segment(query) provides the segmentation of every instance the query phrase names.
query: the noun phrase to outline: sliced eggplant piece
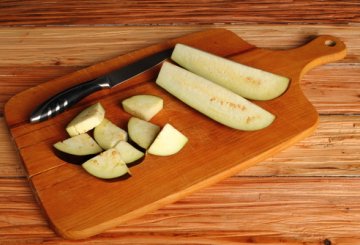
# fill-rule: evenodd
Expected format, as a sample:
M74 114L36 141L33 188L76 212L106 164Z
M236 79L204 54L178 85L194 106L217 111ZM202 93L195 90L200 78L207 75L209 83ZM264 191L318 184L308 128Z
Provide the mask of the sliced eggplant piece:
M133 165L137 163L143 159L145 155L145 153L137 149L129 143L125 141L120 141L115 147L116 150L120 153L121 157L125 163L129 166L129 165Z
M244 65L234 61L182 44L176 44L175 48L170 58L181 66L196 74L220 85L245 98L256 100L269 100L278 97L286 91L290 81L288 78L265 71Z
M103 179L111 179L120 177L130 173L130 172L126 164L122 159L120 153L115 149L113 148L103 152L91 159L82 164L82 167L90 174L96 177Z
M95 141L95 140L86 133L85 133L78 135L56 143L55 142L54 147L58 150L69 154L82 156L84 155L88 155L100 153L102 149Z
M95 140L86 133L85 133L67 139L63 141L58 142L53 145L55 149L55 154L64 161L77 164L82 163L87 160L94 156L102 151L102 149L95 141Z
M125 111L134 116L144 120L148 121L160 111L162 110L163 106L163 99L157 96L151 95L137 95L130 97L122 101L122 105Z
M154 140L160 130L159 126L141 119L135 117L131 117L128 122L128 133L131 140L139 146L144 149L147 149L151 144Z
M94 137L96 141L103 149L107 150L114 147L118 142L127 140L127 132L110 121L108 119L104 118L102 122L97 126L95 127L94 132Z
M155 139L153 143L151 145L148 150L148 153L151 154L159 156L167 156L172 155L180 151L185 145L188 141L188 138L170 124L168 122L162 129Z
M97 103L85 109L81 112L67 125L66 130L70 136L73 136L88 132L100 124L104 118L105 114L105 110L104 109L100 103Z
M161 69L156 82L158 85L188 105L218 122L225 125L236 129L249 131L262 129L268 126L274 121L275 117L274 115L242 97L221 86L182 68L168 62L164 62Z

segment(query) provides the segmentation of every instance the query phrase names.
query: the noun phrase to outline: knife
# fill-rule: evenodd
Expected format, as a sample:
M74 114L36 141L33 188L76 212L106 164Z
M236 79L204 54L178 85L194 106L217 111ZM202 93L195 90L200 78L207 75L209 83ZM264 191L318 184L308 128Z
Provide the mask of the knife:
M57 94L46 101L39 106L31 113L30 122L33 123L41 122L61 113L87 96L94 92L107 88L111 88L137 75L142 73L160 63L171 56L173 48L156 53L119 69L97 78L74 86L64 91Z

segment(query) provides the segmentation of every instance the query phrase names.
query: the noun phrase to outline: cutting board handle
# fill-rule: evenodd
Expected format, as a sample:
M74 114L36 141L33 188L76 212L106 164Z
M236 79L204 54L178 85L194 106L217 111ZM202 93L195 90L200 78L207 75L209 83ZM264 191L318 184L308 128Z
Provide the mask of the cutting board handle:
M300 47L294 49L288 50L290 56L292 53L298 57L302 57L303 62L301 62L303 67L302 66L300 77L311 69L317 66L328 63L343 59L346 55L346 47L344 43L338 38L330 35L320 35L315 38L308 43Z

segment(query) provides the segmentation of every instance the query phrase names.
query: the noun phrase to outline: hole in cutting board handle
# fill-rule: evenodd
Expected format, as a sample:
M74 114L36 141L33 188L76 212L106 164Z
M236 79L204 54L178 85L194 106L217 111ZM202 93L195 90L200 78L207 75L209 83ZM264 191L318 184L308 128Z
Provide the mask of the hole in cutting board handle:
M324 44L329 47L333 47L336 46L336 41L334 41L329 39L325 41Z

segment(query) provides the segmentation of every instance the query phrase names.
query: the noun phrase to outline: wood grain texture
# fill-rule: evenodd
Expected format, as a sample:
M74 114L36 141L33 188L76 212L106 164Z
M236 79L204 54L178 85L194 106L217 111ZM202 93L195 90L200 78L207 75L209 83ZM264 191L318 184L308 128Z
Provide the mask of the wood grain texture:
M339 244L360 244L358 199L359 153L359 116L360 100L358 87L360 52L359 1L350 1L250 1L203 1L190 3L186 1L43 1L39 2L6 0L0 2L0 112L2 116L4 103L16 93L96 63L170 38L211 27L224 27L235 32L249 42L259 47L285 49L302 45L310 36L328 34L340 37L348 46L348 56L341 61L313 69L302 78L301 86L306 95L320 113L320 124L314 135L269 159L219 184L187 197L181 201L90 239L78 242L82 244L308 244L330 245ZM61 239L49 228L33 198L3 119L0 118L0 244L74 244L74 242ZM275 177L259 178L253 176L279 176ZM284 212L278 210L282 207Z
M359 178L314 178L250 177L246 178L232 177L154 212L98 235L90 239L80 240L81 244L192 244L271 244L315 244L322 245L326 239L335 244L358 244L354 236L360 228L359 197L360 184ZM24 179L6 179L0 179L0 199L2 204L0 208L0 243L5 244L74 244L74 241L64 240L58 237L47 225L46 221L41 214Z
M40 27L24 27L8 28L0 27L1 40L0 47L0 66L22 66L45 66L49 67L76 66L87 66L125 54L129 52L184 35L211 28L225 28L239 35L246 41L260 48L277 49L289 49L303 45L315 36L324 35L332 35L338 37L348 45L348 56L337 63L355 64L360 61L360 47L357 41L360 30L360 26L356 25L352 27L320 25L313 26L309 25L290 25L286 28L280 25L229 25L213 24L215 25L188 26L184 25L170 26L157 26L153 28L140 26L124 27L120 26L110 27L85 27L81 26L67 27L58 26Z
M355 177L360 176L360 141L360 118L357 116L342 116L344 115L328 116L320 116L320 122L314 134L285 150L266 160L238 173L237 177L246 176L252 176L256 177L263 176L277 176L290 177L294 176L301 177L315 177L334 176ZM0 160L0 176L13 177L25 177L25 173L22 169L21 163L14 146L9 140L10 136L3 119L0 119L0 150L2 157Z
M4 118L0 118L0 156L1 154L0 163L0 178L3 177L23 177L25 176L25 172L23 171L20 159L14 143L12 141L10 137L10 133L5 123Z
M60 27L32 28L0 28L0 34L2 38L0 44L0 82L2 86L0 93L0 115L2 115L4 103L15 94L31 87L91 65L150 45L193 32L207 29L212 26L192 26L158 27L154 29L139 26L130 28L124 27L72 27L70 32L68 28ZM343 27L315 26L302 26L296 25L286 28L274 25L262 25L260 29L258 25L238 26L229 25L225 27L243 37L246 42L253 43L256 47L275 49L289 49L302 45L314 35L333 35L341 38L346 44L348 48L348 53L345 59L337 62L316 68L305 75L300 83L305 94L310 100L320 114L337 114L341 113L350 114L359 113L360 103L358 84L360 53L360 46L357 40L360 33L360 27L347 28ZM343 95L336 102L332 99L340 94ZM338 79L341 72L343 79ZM76 44L72 41L76 39Z
M358 176L360 169L360 120L359 116L351 116L333 115L331 116L321 116L318 128L314 134L275 156L268 159L263 162L243 171L238 174L238 176L282 176L286 177L293 176L317 176L321 177L328 176Z
M248 171L239 173L239 176L246 175L254 176L269 175L290 176L294 175L323 176L322 179L333 180L325 176L337 175L341 176L358 175L358 146L357 142L358 126L357 117L340 116L336 117L330 115L321 118L319 128L313 136L284 152L285 156L281 152L279 157L258 165ZM31 62L32 53L41 48L40 42L44 44L44 57L54 55L61 58L64 54L56 39L61 36L66 36L67 28L43 28L42 33L48 32L52 38L46 39L38 39L39 45L35 50L26 44L34 38L23 40L24 45L23 56L20 49L10 55L5 55L10 52L14 52L11 43L19 40L16 35L8 36L9 44L4 44L0 55L4 55L0 60L5 76L0 76L2 84L7 82L19 91L79 69L84 61L85 65L95 63L94 59L101 54L96 48L103 40L97 44L96 39L100 39L102 35L112 35L111 32L128 34L125 47L130 50L140 48L147 45L141 38L141 34L145 34L151 37L151 33L145 28L140 27L137 32L133 32L131 28L114 28L112 32L109 28L93 28L94 36L87 41L84 37L84 43L95 43L94 47L84 50L79 49L79 54L83 53L83 61L67 65L71 60L66 60L59 65L50 62L36 63ZM348 57L342 62L319 67L314 69L303 77L302 87L310 100L322 90L318 98L326 104L322 112L327 111L333 115L333 98L338 96L335 90L331 97L322 97L321 93L327 93L328 88L336 90L333 84L340 86L345 82L349 88L356 84L357 78L359 56L356 39L358 28L345 28L322 26L313 27L305 26L297 26L289 29L281 26L265 26L267 36L271 36L271 42L267 42L262 36L262 31L255 26L244 27L240 26L227 26L241 33L246 35L246 39L265 47L283 48L282 43L287 49L302 43L301 39L317 33L324 34L328 33L340 36L350 45ZM87 241L87 243L102 244L106 241L127 244L132 243L137 244L152 241L158 244L181 243L190 243L195 240L204 244L214 243L222 233L205 229L206 222L196 222L198 218L196 209L192 215L198 228L198 233L189 235L185 232L174 232L174 224L162 224L162 232L144 232L142 228L118 233L116 229ZM6 210L3 214L4 219L13 221L3 225L0 233L1 241L7 244L33 244L42 241L52 244L65 243L52 232L31 198L28 199L36 211L22 214L18 211L10 212ZM280 241L297 244L306 238L313 244L323 244L323 238L318 238L319 232L315 229L309 238L306 231L300 236L290 232L284 227L284 232L278 231L280 237L286 232L288 238L271 238L271 231L267 233L255 231L237 240L245 243L262 242L271 242L277 245ZM334 243L344 244L347 240L350 244L356 244L357 240L349 225L339 224L343 229L338 230L339 234L335 235L325 232L326 222L323 222L324 230L322 234L329 234L325 237ZM9 176L24 176L16 155L1 159L0 168L3 178ZM346 110L340 108L344 103L340 105L338 113L350 113L357 110L359 101L356 97L356 90L347 89L343 96L345 101L352 100L353 104ZM222 219L213 219L214 215L218 215L219 211L215 209L213 213L201 214L201 217L211 217L211 223L219 227L230 226L239 220L230 219L231 215L227 215ZM6 197L1 202L2 207L9 207L13 204L6 201L16 200L19 204L18 195L19 189L6 190ZM162 28L162 33L154 32L158 36L162 34L164 39L181 31L185 27ZM2 147L5 156L9 151L15 153L14 149L9 143L9 137L4 127ZM228 186L223 186L222 198L226 198L228 191L240 186L237 181ZM112 50L111 40L104 50L110 53L104 59L113 57L117 55L116 51L107 51L108 47ZM18 60L11 58L15 66L6 67L6 57L22 57ZM170 220L176 223L176 230L185 229L185 223L179 224L176 216ZM322 80L326 89L315 90L318 79ZM73 28L77 32L93 33L87 28ZM249 216L249 220L241 218L242 223L251 224L255 221ZM345 71L342 75L347 74L347 78L344 82L340 77L338 71ZM298 219L299 227L307 227L303 219ZM186 27L186 32L203 28L194 27ZM339 203L344 198L334 196L334 202ZM122 50L123 45L119 45L120 53L127 53L126 49ZM150 231L155 223L151 222L147 224ZM19 207L27 207L26 203L20 201ZM27 61L23 64L15 64L23 61L23 57ZM8 91L8 98L15 92ZM1 92L7 90L10 86L5 86ZM322 155L326 155L327 162L323 160ZM318 219L314 211L313 220ZM329 127L322 127L324 121ZM343 191L349 190L343 184ZM232 237L240 231L233 231ZM256 189L255 183L250 191ZM130 46L133 40L136 46ZM326 150L326 154L322 154L322 149ZM10 183L18 179L9 179ZM29 219L36 222L29 224ZM97 35L97 31L101 31L101 35ZM156 211L153 217L158 217ZM27 188L28 196L31 191ZM204 208L209 204L203 203ZM276 199L282 201L281 196ZM13 33L19 32L16 28ZM181 207L176 208L181 212ZM32 28L24 28L27 31ZM310 86L314 88L306 90ZM289 150L292 154L286 154ZM214 234L211 238L207 236ZM344 149L347 154L343 154Z
M40 5L38 1L30 0L24 4L14 0L7 0L0 3L1 12L0 19L0 24L4 26L10 26L29 25L33 26L56 25L133 25L156 24L164 25L184 23L193 24L226 23L224 24L266 23L286 24L290 23L313 24L331 23L343 24L360 23L360 4L357 0L335 1L294 1L284 0L278 1L268 0L259 2L250 0L242 1L231 1L227 0L198 2L189 0L179 1L148 0L144 1L103 1L89 0L78 2L69 0L63 1L42 1Z
M301 92L298 79L307 71L316 66L341 59L346 55L346 48L340 40L331 36L320 36L305 45L295 49L276 51L255 48L242 40L233 33L224 29L212 29L180 38L102 63L30 89L13 97L5 106L5 116L15 142L19 151L36 197L56 232L66 238L77 239L86 238L175 201L194 191L214 183L266 158L293 144L313 132L317 124L318 117L317 113ZM155 123L162 125L169 120L189 138L189 143L182 153L168 158L158 158L148 155L143 163L134 167L132 171L133 177L125 181L107 182L97 180L87 174L77 166L66 164L55 156L51 148L53 143L65 137L63 130L66 124L83 106L78 106L51 120L37 124L28 124L28 116L34 102L39 103L49 96L71 85L96 77L120 66L130 58L137 60L179 42L203 49L248 65L289 77L292 81L285 94L273 100L264 102L255 102L276 115L276 121L266 129L250 132L235 131L219 125L190 110L167 94L157 89L152 81L156 78L156 70L143 73L136 78L140 82L129 81L124 85L112 89L112 93L101 99L89 98L85 105L100 101L107 111L107 117L115 123L126 122L127 118L118 106L118 102L130 95L146 93L158 95L164 99L165 108ZM337 44L330 47L325 44L327 40L331 40ZM216 135L220 136L215 142L212 138ZM122 201L118 201L118 196L122 196ZM193 125L194 119L198 125Z

